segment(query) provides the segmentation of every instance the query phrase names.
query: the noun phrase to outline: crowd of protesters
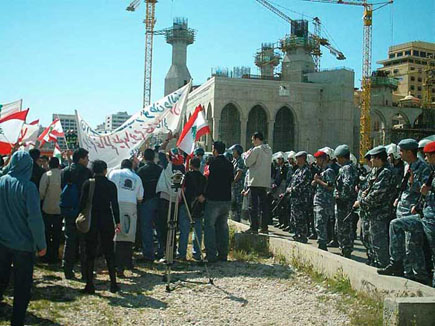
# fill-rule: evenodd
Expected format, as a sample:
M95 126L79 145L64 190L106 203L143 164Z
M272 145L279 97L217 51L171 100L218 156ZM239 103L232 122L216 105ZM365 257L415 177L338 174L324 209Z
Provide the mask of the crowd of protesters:
M319 249L326 250L330 247L339 247L343 256L350 259L356 237L360 238L366 249L369 265L377 267L380 274L402 276L427 284L435 281L431 274L435 257L435 183L433 179L435 167L435 142L428 142L422 146L413 139L402 140L397 146L377 147L366 153L365 164L357 164L346 144L333 149L325 147L311 155L304 151L272 153L261 132L252 134L252 148L245 152L240 144L213 143L212 153L208 155L199 147L190 159L176 148L167 148L174 138L171 132L159 147L146 149L136 157L122 161L120 168L108 172L106 162L99 160L89 162L88 152L81 147L62 159L41 157L39 150L15 151L8 159L1 158L0 200L0 302L13 271L14 277L14 299L12 325L23 325L31 290L35 250L43 263L58 264L61 258L65 279L75 279L79 259L81 280L86 283L82 293L94 294L95 259L100 254L105 258L110 278L109 290L115 294L119 289L116 277L125 277L124 271L133 268L133 247L140 247L144 262L165 261L169 218L176 206L171 203L179 201L177 259L183 261L189 258L188 249L189 235L193 228L191 259L203 261L203 250L208 263L228 260L229 236L228 217L238 222L249 220L248 234L268 233L271 224L293 234L294 241L307 243L309 239L317 240ZM76 225L76 218L91 202L90 229L83 233ZM182 172L184 200L182 194L173 187L174 176Z

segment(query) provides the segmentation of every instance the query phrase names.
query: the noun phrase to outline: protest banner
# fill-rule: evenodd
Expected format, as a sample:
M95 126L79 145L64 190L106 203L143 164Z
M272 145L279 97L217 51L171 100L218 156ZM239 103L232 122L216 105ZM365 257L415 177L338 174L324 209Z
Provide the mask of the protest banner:
M146 140L158 134L164 134L170 131L176 132L180 129L183 117L185 113L185 106L190 89L191 82L183 87L141 110L128 119L125 123L112 132L105 134L101 134L97 132L88 125L76 110L76 115L78 131L79 146L89 151L89 155L90 161L98 159L102 160L106 162L109 170L120 166L122 160L130 158L136 154L140 147L144 144Z

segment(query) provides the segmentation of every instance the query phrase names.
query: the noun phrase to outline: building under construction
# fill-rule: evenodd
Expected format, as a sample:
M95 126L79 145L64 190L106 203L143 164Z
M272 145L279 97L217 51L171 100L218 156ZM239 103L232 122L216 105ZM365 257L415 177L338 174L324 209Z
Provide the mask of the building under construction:
M255 56L255 63L260 71L260 75L244 74L240 76L222 73L214 74L202 85L191 92L188 102L188 112L192 112L199 103L206 107L206 115L212 130L212 137L223 141L229 146L236 143L242 144L246 148L251 147L250 137L254 131L261 131L274 151L305 150L312 152L325 145L333 146L346 142L357 154L359 142L354 140L355 127L354 122L358 113L355 109L353 100L354 84L354 71L345 68L317 71L313 58L313 52L316 48L316 41L308 31L308 22L303 19L292 24L291 33L279 41L279 46L269 43L263 44L261 49ZM207 148L210 148L211 142L210 136L206 141Z

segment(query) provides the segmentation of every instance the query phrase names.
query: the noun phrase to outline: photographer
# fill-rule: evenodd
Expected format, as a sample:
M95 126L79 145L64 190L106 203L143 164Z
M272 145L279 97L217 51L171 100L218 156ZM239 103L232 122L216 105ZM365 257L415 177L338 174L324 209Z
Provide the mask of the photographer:
M156 222L156 228L160 249L164 254L166 246L168 226L168 220L167 222L170 199L174 204L175 201L180 199L180 192L176 193L174 188L172 188L174 171L179 171L184 174L185 170L184 163L184 158L179 154L177 149L173 148L166 153L166 149L170 140L174 138L171 131L166 139L161 145L159 153L159 159L160 165L164 168L157 183L156 192L160 193L158 218ZM174 210L175 205L172 205L172 210Z
M198 197L203 196L206 183L206 179L200 171L201 161L199 158L195 157L190 162L190 171L186 173L184 180L184 189L186 200L188 204L188 208L194 221L194 225L195 231L193 239L193 257L196 261L201 259L202 228L201 221L203 214L203 203L199 203ZM179 225L180 231L178 253L177 259L186 260L186 257L188 241L191 225L184 202L182 201L179 210ZM196 236L198 237L198 241L196 241Z

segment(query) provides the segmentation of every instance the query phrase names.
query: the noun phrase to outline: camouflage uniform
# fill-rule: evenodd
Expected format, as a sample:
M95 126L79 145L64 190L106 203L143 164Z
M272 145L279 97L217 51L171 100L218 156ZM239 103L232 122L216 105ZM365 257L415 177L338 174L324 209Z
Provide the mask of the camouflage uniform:
M311 173L309 166L306 163L304 166L300 167L294 172L290 185L291 220L295 223L295 237L299 238L304 241L306 241L308 232L307 227L307 218L306 214L309 200L310 196L311 178L312 180Z
M328 241L327 229L328 223L334 214L334 205L335 203L333 195L333 189L330 190L316 183L315 189L315 193L313 202L314 208L314 212L315 226L318 238L317 241L319 245L326 245ZM325 182L329 186L333 188L335 181L335 173L333 169L328 165L325 170L321 170L320 175L321 180Z
M404 176L404 165L403 161L399 161L401 162L397 165L391 164L391 169L393 173L392 190L392 198L390 206L391 213L390 220L395 219L396 217L396 210L393 206L394 201L398 196L400 192L400 188L402 180Z
M244 184L246 169L242 156L237 159L235 158L232 160L234 175L236 175L238 171L242 171L242 175L237 182L233 182L232 187L232 199L231 208L232 220L240 222L241 220L243 197L241 193L244 188Z
M394 177L392 172L386 163L384 166L377 169L376 170L371 180L368 189L364 192L360 201L360 205L363 210L367 212L366 216L369 223L369 238L370 242L369 246L373 253L374 263L379 267L386 267L389 263L388 240L388 222L390 214L389 204L391 196L391 191Z
M291 202L289 198L288 197L285 199L287 203L287 217L283 224L286 226L291 226L293 229L294 227L294 222L291 217ZM286 188L289 188L291 183L292 178L295 171L295 167L290 164L289 163L288 167L286 179Z
M396 262L400 261L404 261L404 272L406 277L414 277L417 279L423 279L427 278L427 272L425 268L425 261L423 251L423 243L424 237L423 224L419 216L411 214L411 209L416 203L420 195L420 189L429 176L430 170L427 164L419 159L408 166L412 171L412 177L408 178L406 188L399 199L396 214L397 218L391 221L389 230L390 238L390 254L392 261ZM405 231L406 233L406 242L405 239ZM405 242L406 244L406 252L405 249Z
M340 168L338 176L336 180L336 187L334 192L337 206L336 219L336 229L338 242L343 255L347 256L352 252L353 246L352 221L352 217L349 217L345 222L344 219L351 211L357 196L355 189L358 177L358 172L356 167L350 160Z
M371 248L370 249L369 230L368 209L365 207L359 207L359 215L361 222L361 241L366 249L368 260L369 263L373 262L373 252ZM357 200L361 202L362 195L364 191L368 189L370 182L374 180L375 174L375 169L372 169L364 175L359 175L359 190Z
M433 277L432 280L432 286L435 287L435 177L432 182L431 188L429 193L425 196L425 202L423 210L423 216L424 216L422 220L424 233L428 241L431 252ZM435 165L431 165L432 173L435 173Z

